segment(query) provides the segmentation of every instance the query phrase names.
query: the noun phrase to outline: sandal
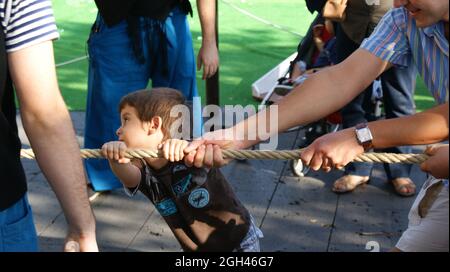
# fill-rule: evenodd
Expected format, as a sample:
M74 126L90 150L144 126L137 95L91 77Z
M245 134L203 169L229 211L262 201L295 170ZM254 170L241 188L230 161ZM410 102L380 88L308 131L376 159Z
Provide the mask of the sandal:
M391 182L394 187L396 193L401 196L407 197L415 195L416 191L416 186L412 181L411 179L407 178L397 178L392 180L391 181Z
M344 193L353 191L354 189L360 185L365 184L369 182L369 178L370 177L366 176L345 175L340 178L334 182L332 190L337 193Z

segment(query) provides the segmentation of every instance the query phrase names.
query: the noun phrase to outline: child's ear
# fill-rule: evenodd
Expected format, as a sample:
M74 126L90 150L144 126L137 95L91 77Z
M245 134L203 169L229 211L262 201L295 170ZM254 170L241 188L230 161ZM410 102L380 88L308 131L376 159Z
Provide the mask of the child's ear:
M152 134L161 129L162 125L162 118L158 116L154 116L149 123L149 133Z

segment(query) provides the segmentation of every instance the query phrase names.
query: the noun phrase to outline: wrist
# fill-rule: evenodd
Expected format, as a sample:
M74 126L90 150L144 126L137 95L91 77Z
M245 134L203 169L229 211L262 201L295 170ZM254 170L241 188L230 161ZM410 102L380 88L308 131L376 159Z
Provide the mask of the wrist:
M365 152L373 148L373 136L367 123L361 123L356 126L355 127L355 136L358 143L358 144L362 146Z
M253 145L251 141L247 140L238 140L236 141L235 142L235 148L236 150L240 150L245 149Z
M203 36L202 39L202 45L216 45L216 40L215 36L211 36L210 35L206 36Z
M234 127L230 127L230 128L223 129L220 135L216 135L219 137L214 139L217 140L222 140L230 142L232 142L232 144L231 148L234 149L238 150L247 148L247 147L252 145L251 141L247 140L248 136L245 130L240 128L240 124L238 124Z
M77 217L79 218L67 218L68 224L68 232L67 236L70 237L75 237L79 240L87 239L91 239L96 237L96 225L94 215L91 213L86 213L83 218Z

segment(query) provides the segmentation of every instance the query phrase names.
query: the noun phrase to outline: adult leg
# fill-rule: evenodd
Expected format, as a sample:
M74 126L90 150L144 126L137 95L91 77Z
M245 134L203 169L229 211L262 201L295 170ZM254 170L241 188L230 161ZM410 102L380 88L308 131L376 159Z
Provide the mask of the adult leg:
M334 182L333 191L338 192L345 192L352 191L357 186L368 181L372 168L372 163L349 163L345 168L345 175ZM367 95L371 95L372 84L369 88L359 95L343 108L341 112L343 121L343 127L347 128L355 126L360 123L367 122L366 117L365 101L367 101ZM343 31L342 27L338 26L336 30L336 48L338 61L339 63L343 61L355 51L359 48L359 45L352 41Z
M202 118L201 114L202 110L197 87L196 76L196 66L192 38L186 16L179 8L175 8L170 14L165 23L164 28L167 50L167 62L168 64L166 73L160 68L152 73L153 87L170 87L181 91L188 102L192 104L192 115L193 119L192 126L192 137L195 138L202 135Z
M179 8L175 8L166 20L164 27L167 50L167 55L168 65L166 74L160 69L153 71L153 87L170 87L181 91L187 100L192 101L193 97L198 96L198 93L196 81L196 65L192 38L186 16Z
M381 75L381 82L383 91L384 107L386 115L386 119L396 118L414 114L415 113L414 92L417 73L414 66L411 66L405 69L393 67ZM409 177L410 177L411 164L384 164L384 166L388 179L393 185L397 194L404 196L411 196L415 194L415 186ZM393 153L412 153L412 147L408 146L401 146L382 150L382 152Z
M116 130L120 127L120 116L118 110L120 99L125 95L133 91L146 88L149 76L148 65L139 63L132 49L132 42L128 35L126 21L111 28L107 27L99 15L88 42L90 58L89 62L88 95L86 110L85 135L85 148L100 148L105 142L117 140ZM93 186L94 190L99 191L110 190L121 187L121 184L112 172L106 160L86 160L85 164L88 177Z

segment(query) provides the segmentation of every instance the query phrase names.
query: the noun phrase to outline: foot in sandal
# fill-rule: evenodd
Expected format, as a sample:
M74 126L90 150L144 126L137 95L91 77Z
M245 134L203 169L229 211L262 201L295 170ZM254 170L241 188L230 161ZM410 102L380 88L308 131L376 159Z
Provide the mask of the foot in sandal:
M367 183L369 180L369 176L368 176L367 176L345 175L335 181L332 190L337 193L344 193L353 191L359 185Z
M398 195L406 197L414 195L416 191L416 187L412 180L408 178L397 178L390 181L394 187L395 191Z

